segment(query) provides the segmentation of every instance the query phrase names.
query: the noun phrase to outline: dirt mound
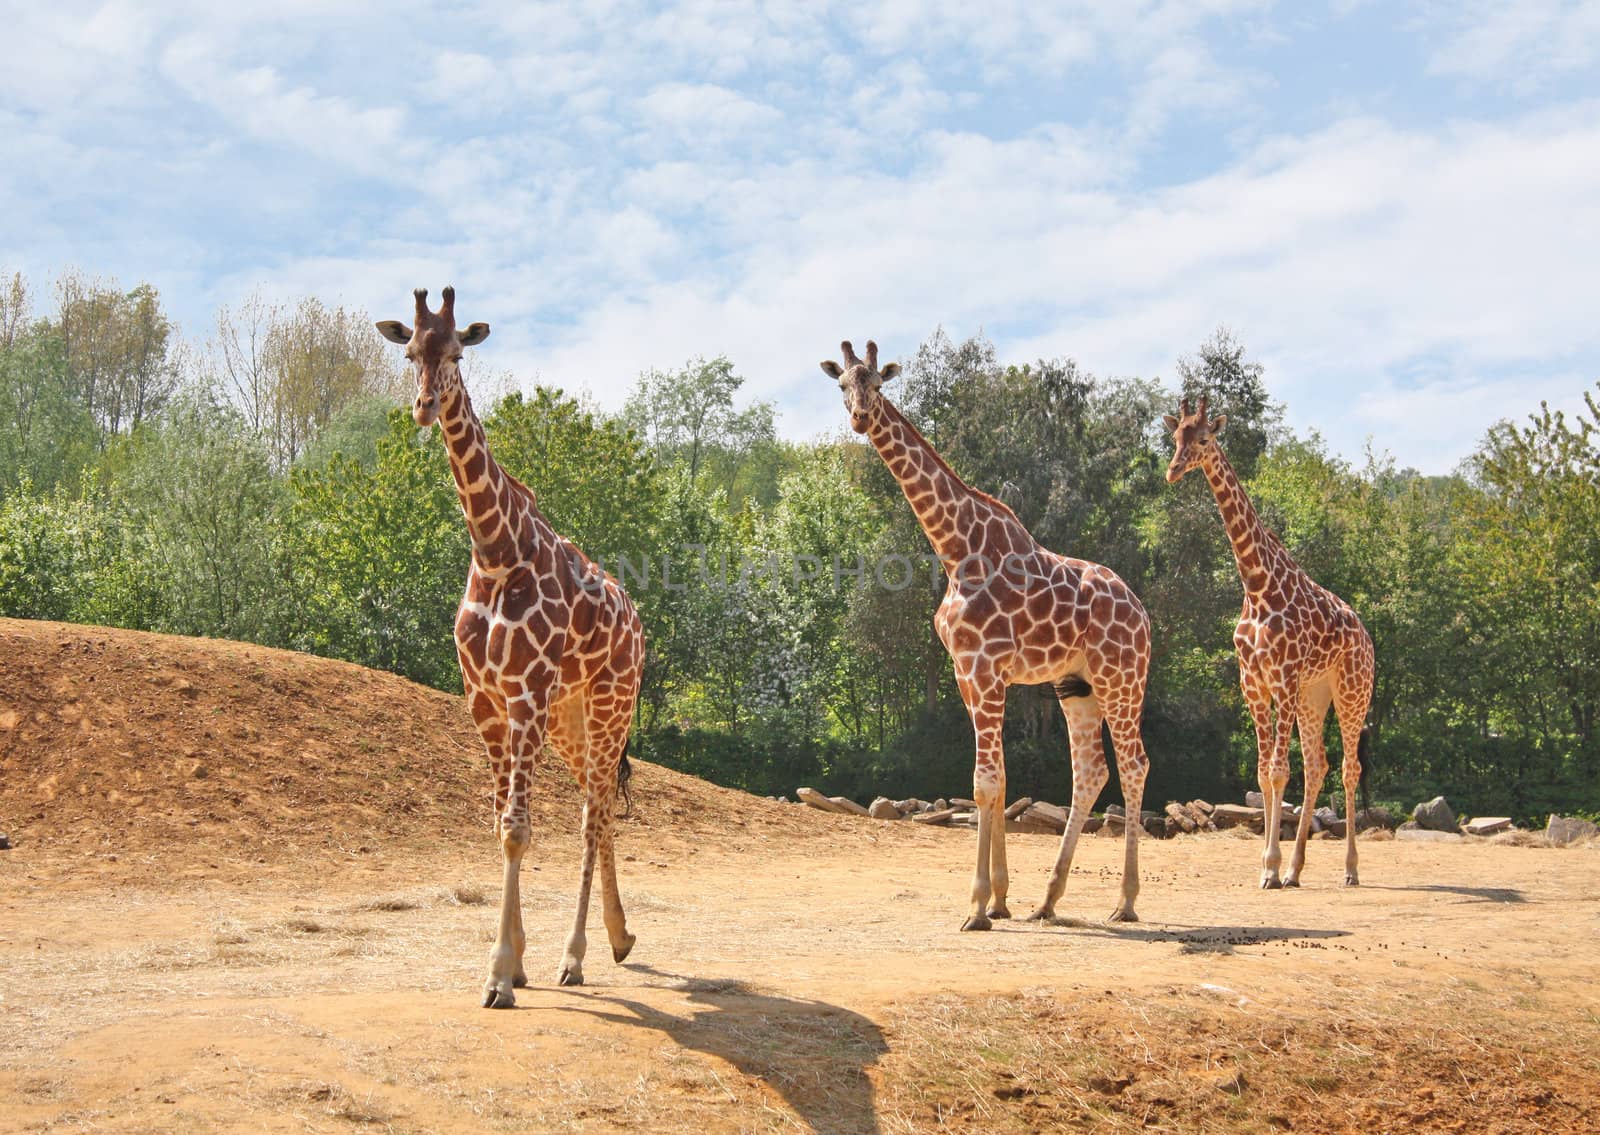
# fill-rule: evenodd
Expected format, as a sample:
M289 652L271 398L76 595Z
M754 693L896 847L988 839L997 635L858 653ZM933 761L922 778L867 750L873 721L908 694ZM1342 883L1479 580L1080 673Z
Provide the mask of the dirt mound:
M490 839L492 795L485 754L460 698L356 665L248 644L54 623L0 619L0 826L19 846L70 847L100 853L149 851L204 842L219 860L274 863L306 854L362 855L383 847L469 840L479 853ZM845 826L810 810L782 806L636 761L634 825L685 838L711 830L801 839L843 833ZM536 775L533 806L536 839L574 835L580 818L577 788L560 762L545 761Z

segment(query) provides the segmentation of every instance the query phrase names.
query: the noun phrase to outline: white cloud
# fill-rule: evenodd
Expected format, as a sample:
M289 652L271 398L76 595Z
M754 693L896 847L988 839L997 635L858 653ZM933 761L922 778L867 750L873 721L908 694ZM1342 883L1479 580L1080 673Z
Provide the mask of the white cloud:
M1533 92L1557 77L1594 66L1600 59L1600 0L1520 0L1514 5L1488 0L1457 0L1447 5L1433 5L1430 10L1430 22L1442 38L1429 61L1432 73L1500 82L1520 92Z

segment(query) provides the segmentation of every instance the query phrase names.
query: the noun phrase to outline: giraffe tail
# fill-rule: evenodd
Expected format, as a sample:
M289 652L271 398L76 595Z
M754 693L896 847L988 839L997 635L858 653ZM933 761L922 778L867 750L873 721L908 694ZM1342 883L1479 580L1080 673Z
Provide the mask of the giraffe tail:
M623 800L624 806L623 818L631 817L631 792L629 787L633 773L632 766L628 756L628 750L631 746L632 740L631 735L625 743L624 751L619 760L617 771L617 790Z
M1093 689L1084 677L1076 675L1069 675L1054 683L1053 688L1058 699L1081 698L1093 696Z
M1359 770L1357 784L1363 810L1367 805L1367 789L1371 771L1371 757L1372 747L1370 738L1371 726L1364 726L1360 732L1357 750L1357 757L1359 764Z

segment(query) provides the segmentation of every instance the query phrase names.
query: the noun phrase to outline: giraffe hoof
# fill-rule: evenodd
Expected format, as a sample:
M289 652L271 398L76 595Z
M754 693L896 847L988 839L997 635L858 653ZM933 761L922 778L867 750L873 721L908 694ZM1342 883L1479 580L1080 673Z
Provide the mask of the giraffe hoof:
M993 928L989 918L981 913L968 918L961 927L961 931L987 931Z
M1356 872L1347 872L1345 879L1345 887L1355 887L1359 886L1359 880Z
M1046 923L1053 922L1056 918L1054 910L1044 906L1041 906L1028 915L1024 921L1031 922L1042 922Z
M573 964L562 968L558 976L558 985L563 986L582 986L584 979L580 965Z
M1298 889L1301 885L1298 877L1287 877L1282 882L1282 888L1294 888Z
M1281 889L1283 884L1276 875L1264 875L1261 881L1261 889L1268 890Z
M636 936L630 933L626 937L624 943L620 946L613 946L612 950L615 963L621 963L628 957L636 941Z
M527 988L528 981L525 973L519 972L514 977L512 981L513 988Z
M509 1009L515 1007L515 1000L514 995L510 987L491 982L485 989L482 1001L482 1007L492 1009Z
M1002 904L998 904L987 910L987 915L990 919L999 920L1009 920L1012 916L1008 908Z
M1130 923L1139 922L1139 917L1131 906L1127 907L1118 906L1106 920L1110 923L1126 922Z

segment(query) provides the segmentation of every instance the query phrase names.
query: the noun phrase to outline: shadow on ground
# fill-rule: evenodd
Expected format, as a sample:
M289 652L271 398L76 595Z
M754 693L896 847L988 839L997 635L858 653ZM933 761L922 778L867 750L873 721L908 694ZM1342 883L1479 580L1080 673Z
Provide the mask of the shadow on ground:
M1462 886L1446 884L1417 884L1400 886L1364 885L1362 889L1410 892L1427 892L1446 893L1462 895L1467 901L1501 903L1525 903L1529 901L1521 890L1516 888Z
M682 1047L720 1058L777 1093L813 1131L875 1135L879 1130L873 1088L866 1072L888 1049L879 1027L866 1017L825 1002L784 997L758 992L739 980L697 980L638 964L624 966L639 975L666 980L668 988L686 993L693 1011L681 1016L628 998L592 992L582 994L583 1001L562 1008L607 1022L659 1031ZM601 1004L617 1007L615 1012L602 1009Z

